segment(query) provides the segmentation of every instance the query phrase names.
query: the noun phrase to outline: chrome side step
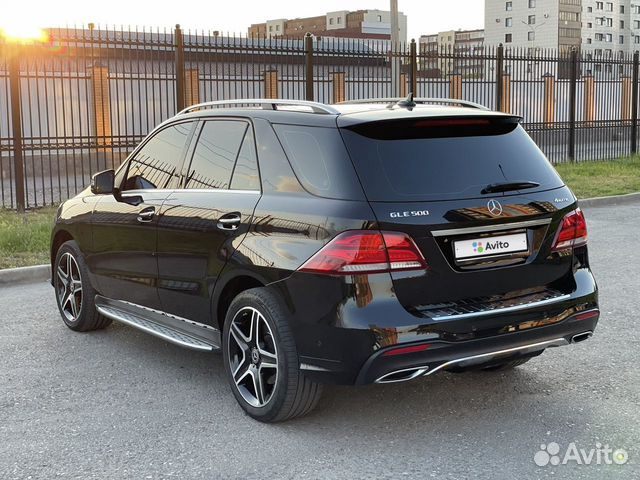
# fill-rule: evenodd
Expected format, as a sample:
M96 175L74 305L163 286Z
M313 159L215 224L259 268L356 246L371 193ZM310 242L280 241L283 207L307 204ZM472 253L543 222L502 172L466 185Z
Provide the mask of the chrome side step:
M426 365L418 366L391 372L384 375L377 379L374 383L393 383L410 380L418 377L431 375L439 370L454 366L466 366L483 363L491 360L497 357L518 353L524 354L531 353L547 348L567 345L570 343L564 338L558 338L552 340L515 347L451 360L443 363L430 370L430 366Z
M112 300L97 295L96 300L96 308L98 312L106 317L138 329L177 345L187 348L200 351L214 351L220 349L220 332L214 328L165 313L127 302Z

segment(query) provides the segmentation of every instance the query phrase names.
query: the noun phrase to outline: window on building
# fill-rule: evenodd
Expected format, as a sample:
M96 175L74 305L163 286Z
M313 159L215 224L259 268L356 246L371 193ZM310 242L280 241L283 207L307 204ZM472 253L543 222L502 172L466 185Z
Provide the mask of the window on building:
M588 8L587 6L587 12L592 13L593 11L593 7L589 6Z
M613 3L609 2L607 2L606 5L606 11L612 12L613 10Z
M625 13L625 9L624 5L620 5L620 13L623 14Z
M505 26L508 27L512 27L513 21L512 17L507 17L505 20Z
M624 37L625 36L621 35L619 37L619 42L620 44L624 44Z
M604 3L600 1L597 1L596 4L596 10L603 10L604 8Z
M587 38L586 41L587 44L592 44L592 40L591 38Z
M530 41L534 41L535 39L535 32L531 31L529 31L528 34L528 40Z
M269 31L272 32L273 31L273 27L271 24L269 27Z
M505 35L505 43L512 43L512 34L510 33Z
M505 5L506 12L507 11L512 11L513 6L512 1L507 1Z
M334 19L332 18L329 19L329 24L332 25L334 24Z
M612 42L612 35L613 34L610 33L606 34L606 42Z
M276 31L280 31L280 25L276 25Z
M589 28L589 29L593 27L593 25L590 21L588 24L587 22L587 28Z
M601 65L599 64L595 64L594 67L594 71L597 73L601 72Z
M634 43L636 44L640 44L640 36L635 36L635 38Z
M382 16L380 15L377 16L377 21L380 22L382 22Z
M528 24L531 25L532 25L536 23L536 19L535 15L529 15L528 18Z
M337 17L337 18L336 20L337 24L341 24L342 17L341 19L341 17Z
M528 0L528 7L531 8L535 8L536 5L536 1L534 0Z
M620 29L624 29L625 28L625 24L623 20L620 20Z

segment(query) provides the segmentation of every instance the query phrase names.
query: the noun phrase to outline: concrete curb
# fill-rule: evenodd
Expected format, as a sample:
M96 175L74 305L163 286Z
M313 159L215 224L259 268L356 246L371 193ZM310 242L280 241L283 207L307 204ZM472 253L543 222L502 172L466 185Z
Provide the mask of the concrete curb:
M0 287L2 286L26 283L32 283L49 280L51 274L50 269L50 265L39 265L33 266L0 270ZM607 206L628 204L640 202L640 193L629 193L631 194L603 197L599 197L579 200L579 205L586 208Z
M640 202L640 193L630 193L630 194L610 196L604 197L599 197L579 200L579 205L582 207L594 207L629 204L631 203Z
M49 280L51 276L50 265L39 265L33 266L0 270L0 287L4 286L27 283L32 283Z

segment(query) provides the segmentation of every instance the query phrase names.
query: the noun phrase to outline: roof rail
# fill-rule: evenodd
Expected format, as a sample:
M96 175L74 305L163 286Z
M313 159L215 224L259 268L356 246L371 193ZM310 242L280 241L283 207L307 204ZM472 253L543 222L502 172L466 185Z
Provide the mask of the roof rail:
M485 110L490 110L490 109L480 104L473 102L459 99L441 98L412 98L413 102L420 104L435 104L456 105L478 109ZM338 103L341 104L356 104L379 103L396 104L407 99L401 97L395 98L387 97L389 98L378 98L351 100Z
M273 99L236 99L234 100L223 100L206 102L193 105L182 110L176 115L182 115L199 109L229 105L260 105L262 109L269 110L277 110L277 106L284 106L307 107L311 109L312 113L337 115L341 114L338 110L328 105L316 102L299 100Z

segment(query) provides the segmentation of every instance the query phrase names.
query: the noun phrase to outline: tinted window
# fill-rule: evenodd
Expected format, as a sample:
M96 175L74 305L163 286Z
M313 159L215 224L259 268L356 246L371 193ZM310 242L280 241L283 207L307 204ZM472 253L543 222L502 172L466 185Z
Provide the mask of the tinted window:
M342 139L338 130L334 128L282 125L274 125L275 130L281 142L293 169L298 179L306 190L313 194L327 198L346 199L363 199L362 192Z
M231 184L231 189L242 190L260 190L260 184L253 130L249 127L246 132L233 172Z
M184 146L193 123L187 122L168 127L158 132L148 141L129 163L126 180L122 190L171 188L171 180L177 177L182 161Z
M246 122L222 120L218 121L206 121L200 134L198 140L187 176L185 188L194 189L212 188L217 189L228 189L234 165L248 125Z
M553 168L524 130L512 119L496 123L478 119L435 119L406 122L379 122L367 125L359 125L343 130L344 139L369 199L375 201L421 201L480 197L482 189L493 183L512 181L529 181L540 183L540 188L525 190L529 192L559 187L564 185Z

